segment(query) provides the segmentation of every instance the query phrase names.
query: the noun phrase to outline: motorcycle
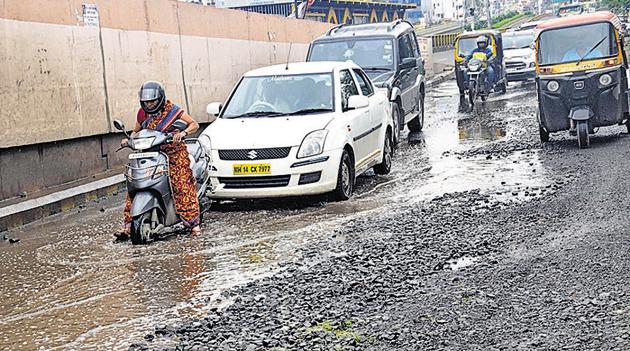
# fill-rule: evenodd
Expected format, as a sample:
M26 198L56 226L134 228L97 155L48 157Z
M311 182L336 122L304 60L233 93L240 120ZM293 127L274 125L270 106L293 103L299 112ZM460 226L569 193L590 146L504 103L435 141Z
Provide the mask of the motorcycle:
M163 239L170 234L184 231L186 227L177 215L169 176L168 157L159 147L172 142L172 136L170 132L184 130L187 126L185 122L179 120L174 122L168 134L153 130L141 130L136 136L132 138L121 121L117 120L114 123L115 128L124 132L129 141L127 147L135 151L129 155L129 161L125 173L128 193L132 201L131 213L132 219L130 235L133 245L146 244L155 240ZM211 203L209 196L212 192L212 187L209 174L210 158L199 139L187 138L185 142L191 159L191 167L196 183L196 191L200 206L201 215L208 211Z
M470 106L472 107L477 96L479 96L485 102L489 94L488 84L486 75L487 67L481 59L476 58L472 58L467 65L468 84L467 89L468 97Z

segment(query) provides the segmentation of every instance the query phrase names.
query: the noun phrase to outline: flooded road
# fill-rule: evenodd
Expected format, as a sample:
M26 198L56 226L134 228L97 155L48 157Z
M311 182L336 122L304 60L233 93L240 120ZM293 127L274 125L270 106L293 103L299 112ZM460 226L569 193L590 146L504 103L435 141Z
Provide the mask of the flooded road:
M319 198L220 203L204 219L203 235L196 238L180 237L143 247L112 243L112 233L119 228L123 199L122 194L88 206L79 213L71 213L7 233L22 240L19 244L0 243L0 262L4 262L0 274L0 349L81 349L110 350L127 349L131 341L140 339L157 325L184 318L202 316L207 310L221 308L232 302L221 300L220 292L277 273L283 262L300 259L300 248L343 226L354 218L366 218L373 211L395 211L401 204L425 201L453 192L476 191L490 195L497 202L521 202L546 193L553 174L541 163L537 150L525 148L500 156L488 156L482 150L523 134L518 119L533 118L536 103L534 88L517 84L504 95L496 95L470 112L460 104L455 81L450 81L435 87L427 96L425 131L412 146L403 142L397 151L391 174L379 177L370 172L359 178L354 199L341 203L326 202Z

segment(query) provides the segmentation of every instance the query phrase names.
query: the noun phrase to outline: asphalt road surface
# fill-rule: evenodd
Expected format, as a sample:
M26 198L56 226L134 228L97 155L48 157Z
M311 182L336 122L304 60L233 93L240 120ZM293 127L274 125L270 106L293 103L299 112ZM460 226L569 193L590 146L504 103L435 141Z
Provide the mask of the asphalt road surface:
M630 293L628 206L630 139L624 127L601 128L591 139L591 149L579 150L575 139L563 133L552 135L552 142L541 145L535 119L536 97L532 85L511 84L506 95L492 95L487 102L477 104L471 112L459 99L454 81L441 84L428 93L425 131L399 147L390 176L365 175L359 178L354 199L336 204L317 198L221 203L206 217L201 237L180 237L142 247L112 243L112 232L120 227L123 193L77 211L7 233L8 237L21 238L19 243L0 242L0 278L0 349L63 349L336 350L630 350Z

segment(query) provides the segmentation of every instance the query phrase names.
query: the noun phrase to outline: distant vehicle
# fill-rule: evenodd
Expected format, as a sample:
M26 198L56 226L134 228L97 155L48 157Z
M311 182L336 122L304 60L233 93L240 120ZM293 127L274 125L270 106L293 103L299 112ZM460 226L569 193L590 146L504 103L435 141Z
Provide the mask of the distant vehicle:
M541 142L549 142L550 133L567 130L573 135L577 135L579 148L589 147L589 135L594 134L599 127L616 125L624 123L630 133L630 126L628 98L628 65L623 48L623 42L618 33L618 18L610 12L596 12L596 13L564 19L549 20L538 27L540 31L536 38L538 107L537 112Z
M527 22L522 24L518 27L518 31L522 31L533 30L543 21L534 21L530 22Z
M311 43L308 54L307 61L351 61L357 64L366 72L377 87L387 90L392 103L392 117L394 125L394 141L396 145L400 140L400 132L406 124L411 132L418 132L422 130L424 123L425 75L424 62L421 56L414 28L409 22L398 20L390 23L381 23L354 25L341 25L330 30L324 35Z
M267 67L250 71L242 77L225 103L212 103L207 106L207 113L219 116L202 134L209 136L211 157L213 161L210 176L214 191L211 198L265 198L330 193L335 200L345 200L353 195L355 178L371 168L378 174L387 174L391 170L393 125L391 118L391 105L384 91L376 90L365 72L356 64L344 62L309 62Z
M536 74L535 69L535 54L531 44L534 42L534 31L530 30L524 31L508 32L503 34L503 50L505 58L507 75L508 81L523 81L535 78Z
M573 15L578 15L584 13L584 7L580 4L572 4L568 5L560 6L558 10L557 15L559 17L565 17Z

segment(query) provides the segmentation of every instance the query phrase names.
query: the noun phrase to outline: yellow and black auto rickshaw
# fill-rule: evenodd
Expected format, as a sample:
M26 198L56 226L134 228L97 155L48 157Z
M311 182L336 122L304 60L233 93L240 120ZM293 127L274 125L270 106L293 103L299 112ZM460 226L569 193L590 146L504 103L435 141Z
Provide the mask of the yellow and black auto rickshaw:
M460 95L463 97L467 88L465 73L466 73L465 58L471 51L477 47L476 40L479 36L486 36L488 39L489 47L492 48L494 58L493 66L495 74L495 82L492 84L495 91L499 91L505 93L507 86L507 76L504 61L503 52L503 48L501 32L497 30L481 30L477 31L465 32L461 34L455 39L454 50L455 73Z
M535 41L537 74L538 114L540 137L543 142L548 142L550 132L569 130L572 135L577 135L579 148L589 147L589 136L599 127L625 123L630 133L630 121L628 121L628 85L626 71L628 64L619 30L617 17L611 12L603 11L588 14L557 19L541 23L537 28L538 33Z

